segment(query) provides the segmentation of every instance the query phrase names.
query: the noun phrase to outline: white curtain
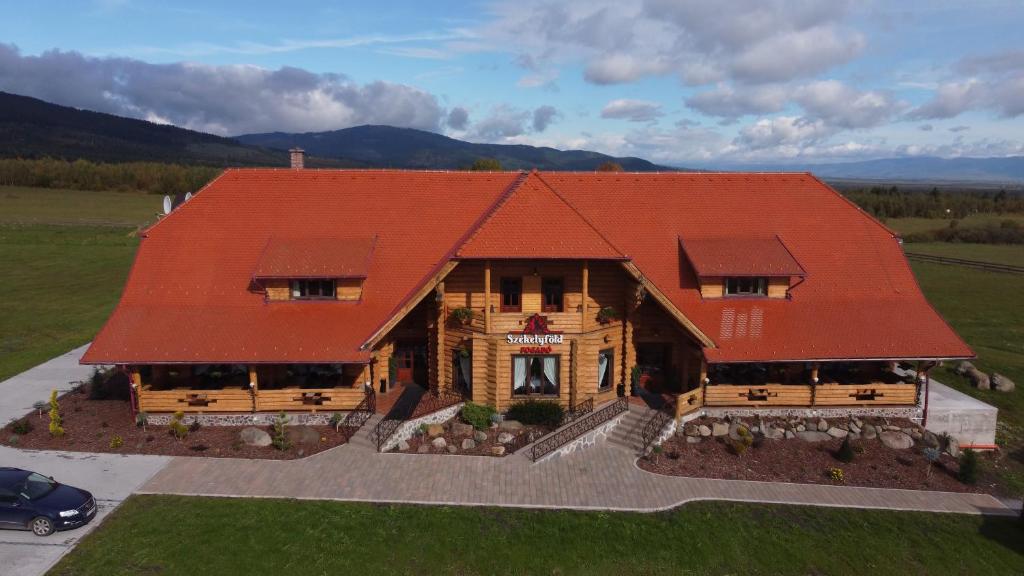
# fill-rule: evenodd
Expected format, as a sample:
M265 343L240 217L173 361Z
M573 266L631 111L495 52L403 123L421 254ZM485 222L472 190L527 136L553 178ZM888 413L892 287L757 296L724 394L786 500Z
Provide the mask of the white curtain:
M459 363L462 376L468 390L471 389L472 383L471 356L460 356L460 361Z
M549 383L551 384L551 388L550 393L557 393L557 358L553 356L545 356L543 359L543 367L544 375ZM544 392L549 394L549 390L545 389Z
M599 369L598 388L600 388L604 382L605 375L608 368L608 364L609 358L607 354L601 353L599 355Z
M526 380L527 376L527 357L514 357L514 393L525 393Z

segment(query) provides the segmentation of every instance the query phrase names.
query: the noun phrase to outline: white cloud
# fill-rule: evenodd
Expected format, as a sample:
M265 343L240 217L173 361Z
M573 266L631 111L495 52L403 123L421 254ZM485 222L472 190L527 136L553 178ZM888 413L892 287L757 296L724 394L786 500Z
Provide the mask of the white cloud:
M549 125L561 117L561 113L554 107L549 105L544 105L537 108L533 111L532 127L535 132L542 132L546 130Z
M823 120L830 125L849 129L866 128L878 126L888 121L907 107L905 103L899 101L888 91L859 91L836 80L824 80L809 83L797 88L793 94L794 100L802 106L809 116Z
M661 103L644 100L626 99L617 99L608 102L602 109L600 114L602 118L611 119L622 119L634 122L649 122L654 121L663 115Z
M835 130L826 125L825 121L789 116L781 116L773 118L759 120L750 125L743 127L734 141L735 145L750 149L776 148L784 146L789 147L800 147L810 143L815 143L833 134Z
M143 119L150 118L188 128L225 135L267 131L322 131L364 124L383 124L432 130L438 130L444 112L434 95L410 86L378 81L359 85L341 74L317 74L299 68L285 67L275 70L246 65L212 65L192 63L152 64L129 58L92 58L75 52L49 51L37 56L22 56L14 46L0 44L0 90L32 96L55 103Z
M935 87L932 99L910 112L909 117L916 119L952 118L970 110L991 110L1005 118L1014 118L1024 114L1024 50L1011 50L1004 52L962 59L954 66L953 77Z
M732 86L721 84L716 88L695 94L685 101L688 107L707 115L720 117L732 120L750 114L762 114L782 111L785 106L789 95L783 87L776 85L745 87L740 90L735 90Z

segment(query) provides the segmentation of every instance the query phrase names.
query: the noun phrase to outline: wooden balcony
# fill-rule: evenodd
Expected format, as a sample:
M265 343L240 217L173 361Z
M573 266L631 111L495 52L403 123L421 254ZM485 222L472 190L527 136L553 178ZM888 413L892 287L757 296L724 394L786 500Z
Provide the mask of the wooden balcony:
M772 406L798 407L821 406L901 406L914 405L917 400L917 387L913 384L899 384L869 383L867 384L824 384L813 387L809 385L786 385L782 384L740 385L719 384L707 386L704 395L703 404L707 406L722 407L749 407Z

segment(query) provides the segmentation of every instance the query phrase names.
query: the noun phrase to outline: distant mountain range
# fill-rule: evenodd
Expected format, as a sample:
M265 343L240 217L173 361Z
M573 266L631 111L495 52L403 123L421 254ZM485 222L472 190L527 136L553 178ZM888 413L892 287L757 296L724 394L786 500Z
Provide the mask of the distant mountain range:
M418 169L464 169L480 158L497 158L505 169L591 170L610 160L631 171L678 170L633 157L615 157L590 151L516 145L483 144L467 142L425 131L387 126L363 126L324 132L250 134L228 138L156 123L55 105L33 98L0 92L0 158L48 157L109 162L144 161L167 162L213 166L288 166L287 148L298 146L306 150L308 167L386 167ZM706 167L713 170L810 171L827 180L932 181L1005 183L1024 184L1024 156L1000 158L899 158L828 164L714 165Z
M296 134L280 132L242 135L237 138L241 143L284 150L297 146L317 156L346 159L370 166L419 169L464 169L480 158L496 158L504 169L537 169L557 171L592 171L605 162L611 161L620 164L626 171L671 171L676 169L657 165L643 159L632 157L615 157L595 152L580 150L561 150L545 147L472 143L421 130L374 125L366 125L339 130Z
M813 164L792 164L782 165L774 164L717 166L717 169L760 171L809 171L824 179L844 179L892 181L929 181L1013 183L1018 184L1024 183L1024 155L1011 157L963 158L912 157L870 160L845 163Z

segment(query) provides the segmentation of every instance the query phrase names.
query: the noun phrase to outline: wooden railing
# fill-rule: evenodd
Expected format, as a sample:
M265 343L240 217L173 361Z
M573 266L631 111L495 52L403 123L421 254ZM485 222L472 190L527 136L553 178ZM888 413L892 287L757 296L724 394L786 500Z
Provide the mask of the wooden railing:
M917 387L913 384L892 384L841 384L795 385L772 384L747 386L735 385L708 385L704 392L703 404L707 406L727 407L760 406L852 406L875 405L915 405L917 398Z
M698 388L681 394L676 398L675 411L675 416L677 420L683 416L700 409L703 404L703 388Z
M568 424L541 438L533 444L527 455L534 462L567 444L577 438L596 428L602 424L613 419L617 415L628 410L628 398L620 397L601 408L576 419Z
M373 415L376 411L376 393L372 386L366 386L364 399L338 423L337 429L345 435L346 441L350 439Z
M359 388L338 387L338 388L307 389L295 388L269 389L259 389L256 394L256 411L309 411L313 412L352 409L364 398L364 392Z
M182 412L249 412L253 410L253 396L248 388L238 388L211 390L176 389L166 390L152 390L150 386L142 386L138 391L138 402L140 411L152 413L184 411Z

